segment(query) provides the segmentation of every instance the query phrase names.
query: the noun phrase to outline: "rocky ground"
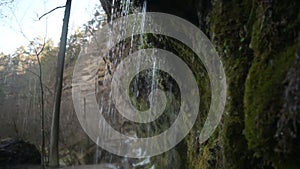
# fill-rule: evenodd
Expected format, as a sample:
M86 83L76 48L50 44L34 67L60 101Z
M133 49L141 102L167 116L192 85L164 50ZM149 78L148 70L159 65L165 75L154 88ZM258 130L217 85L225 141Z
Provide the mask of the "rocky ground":
M88 165L76 166L62 167L56 169L121 169L117 167L112 164L101 164L99 165ZM42 167L38 165L19 165L15 166L8 166L1 168L0 166L0 169L41 169ZM46 167L46 169L54 169L52 168Z
M4 166L13 165L32 164L40 164L41 158L41 156L38 150L34 145L19 139L12 138L8 138L0 141L0 168L7 168Z

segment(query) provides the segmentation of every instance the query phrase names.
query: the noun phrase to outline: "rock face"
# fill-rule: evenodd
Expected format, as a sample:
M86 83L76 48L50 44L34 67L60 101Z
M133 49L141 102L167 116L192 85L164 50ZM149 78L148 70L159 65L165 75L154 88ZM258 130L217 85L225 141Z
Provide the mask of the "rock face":
M10 139L1 140L0 143L0 168L4 166L18 165L21 164L40 164L41 159L41 155L37 149L34 145L19 139L14 139L8 138Z

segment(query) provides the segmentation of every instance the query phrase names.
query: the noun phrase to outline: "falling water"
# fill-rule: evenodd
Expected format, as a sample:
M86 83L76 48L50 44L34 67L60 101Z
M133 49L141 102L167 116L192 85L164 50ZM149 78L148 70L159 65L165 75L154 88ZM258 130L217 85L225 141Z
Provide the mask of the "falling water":
M142 19L140 25L140 30L139 47L138 56L137 60L136 73L136 78L139 79L139 73L141 62L141 55L140 48L141 50L144 46L144 34L145 22L147 6L147 2L145 1L144 1L142 9ZM134 92L136 93L135 97L138 97L139 95L138 84L138 80L137 80L134 87ZM133 34L132 36L132 41L133 39ZM131 47L132 49L132 45L131 43Z
M139 95L139 72L141 64L141 55L140 50L144 48L146 44L144 39L146 14L147 7L147 3L145 0L141 9L140 8L141 18L141 22L137 22L132 25L132 29L131 39L129 43L129 54L132 54L133 51L138 50L138 56L136 66L136 79L133 84L133 94L136 99ZM113 73L111 74L118 65L117 64L125 57L124 52L128 46L127 42L123 41L117 37L117 41L122 43L117 44L112 48L110 53L106 56L103 56L110 62L105 62L105 70L103 82L103 86L109 86L111 82ZM150 165L151 161L151 157L140 159L132 159L124 157L117 157L111 154L103 153L98 148L95 153L95 163L99 163L103 157L100 155L105 156L106 162L113 164L119 163L121 167L128 166L130 168L141 167L149 165L150 168L154 169L156 165ZM112 100L112 92L110 89L106 96L101 96L99 107L100 111L104 116L109 117L109 121L112 126L115 124L117 129L120 126L122 131L131 132L126 130L126 125L125 128L119 123L120 117L117 116L116 109ZM114 28L114 29L118 29L121 34L126 33L124 29L126 22L126 18L122 24L117 25L113 25L113 21L114 17L118 16L122 16L126 17L130 13L131 1L129 0L122 0L121 3L120 10L112 8L111 13L110 26ZM157 84L156 73L157 64L156 60L153 60L152 68L148 75L151 79L150 78L151 84L147 90L153 91L157 88L158 82ZM142 156L144 153L140 147L138 147L131 151ZM99 132L103 132L107 131L104 125L99 122ZM111 34L109 34L108 37L109 38L107 46L111 46L112 40ZM134 33L137 29L140 30L138 40L134 35ZM155 99L152 94L148 101L151 103L153 103ZM147 126L145 135L149 135L149 131L151 130L150 126ZM124 133L127 134L134 135L136 138L137 134L135 130L134 133ZM97 137L97 145L101 138ZM113 0L112 3L113 7L116 2ZM138 42L138 46L133 43ZM130 142L133 140L124 140ZM97 91L101 93L101 90ZM138 105L134 103L134 101L133 104ZM151 110L154 112L155 110Z
M119 60L123 58L123 51L125 50L126 46L124 43L120 43L115 46L110 50L113 51L104 58L108 60L105 63L105 70L104 77L103 82L103 86L109 86L111 81L112 75L111 73L113 70L117 65ZM124 29L123 30L125 24L127 24L125 19L123 23L119 25L113 25L113 20L114 20L116 16L123 16L125 17L129 15L131 5L131 1L129 0L122 0L121 2L120 11L114 8L116 2L113 0L112 5L110 23L109 23L111 28L116 28L122 33L126 33ZM100 110L100 113L109 117L112 123L111 125L113 125L118 122L116 115L114 106L112 100L112 91L110 91L107 95L106 97L102 95L99 106ZM105 159L107 159L109 163L115 163L112 153L107 156L107 153L102 153L97 148L95 155L95 163L99 163L99 159L104 158L100 156L102 155L106 156ZM108 130L106 130L104 125L99 120L99 128L100 132L104 132ZM109 32L108 38L109 38L107 46L111 46L112 40L111 32ZM130 47L130 50L132 50L133 44L133 40ZM127 161L128 164L128 160L123 159L123 163ZM100 138L98 136L97 141L97 145L98 143ZM117 41L121 42L122 40L121 39L117 39ZM97 91L100 92L102 91ZM110 133L105 133L108 134Z
M98 164L99 154L99 150L97 147L96 149L95 162L94 160L95 164ZM97 142L96 140L97 144L99 144L99 135L97 138Z

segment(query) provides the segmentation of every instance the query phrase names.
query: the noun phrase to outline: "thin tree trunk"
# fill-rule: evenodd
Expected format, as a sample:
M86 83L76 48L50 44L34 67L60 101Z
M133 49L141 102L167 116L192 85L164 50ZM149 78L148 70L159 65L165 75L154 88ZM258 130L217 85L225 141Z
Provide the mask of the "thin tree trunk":
M44 108L44 90L42 74L42 67L40 57L39 57L42 52L43 52L45 45L45 41L44 43L41 50L38 52L36 52L36 56L38 61L39 69L39 74L38 79L39 77L39 82L41 93L41 111L41 164L43 169L45 168L45 135L44 118L45 113Z
M59 131L59 119L60 113L61 97L62 89L63 75L66 46L68 29L68 25L69 21L71 6L71 0L67 0L63 23L62 32L60 42L60 46L58 56L57 78L56 82L55 99L52 122L50 140L50 147L49 162L49 166L52 167L58 167L59 165L59 153L58 149Z

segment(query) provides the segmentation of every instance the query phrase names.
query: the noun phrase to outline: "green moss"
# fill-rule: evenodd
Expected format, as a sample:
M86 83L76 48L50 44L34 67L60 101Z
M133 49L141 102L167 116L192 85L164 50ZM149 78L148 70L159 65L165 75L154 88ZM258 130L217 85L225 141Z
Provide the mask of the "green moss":
M224 167L227 168L237 169L242 168L255 168L258 159L252 158L252 152L248 151L247 146L247 142L243 133L244 125L244 115L243 102L245 81L253 58L253 52L249 48L251 28L255 15L255 4L251 1L220 1L215 4L214 9L210 15L211 19L211 33L215 44L223 61L225 69L228 89L227 96L228 96L226 108L223 117L223 123L221 133L224 158Z
M249 149L254 152L256 157L263 157L264 163L268 163L277 168L296 168L298 162L294 157L287 154L276 152L277 142L275 136L279 114L283 104L283 94L285 87L283 83L288 71L295 59L295 53L298 47L297 37L295 35L300 25L299 9L300 1L276 1L274 2L259 3L256 12L256 20L253 26L252 37L250 46L254 50L255 58L252 64L246 83L244 102L245 110L245 133L248 143Z
M196 81L197 81L201 99L199 107L199 111L196 122L189 135L185 138L184 143L186 143L187 153L185 159L187 164L184 165L188 168L208 168L202 165L205 163L205 160L202 160L205 155L204 149L202 149L198 139L199 136L207 115L209 108L211 96L210 85L208 75L200 59L188 48L181 44L175 40L169 40L168 43L170 46L169 50L173 51L177 55L181 57L185 63L187 63L190 68L194 74ZM205 159L210 160L215 157L211 155Z
M165 39L162 37L155 37L164 43L163 47L167 50L172 52L176 55L181 57L181 58L190 68L194 74L196 81L197 81L201 99L199 107L199 111L197 119L195 124L190 133L183 142L185 150L182 149L182 146L177 147L176 149L181 148L180 153L181 157L185 163L181 166L187 168L201 168L205 167L206 168L213 163L208 163L207 167L201 165L207 161L213 161L216 156L211 154L207 158L203 158L206 152L200 146L198 138L200 134L201 130L206 118L209 108L211 96L210 85L208 75L200 59L188 48L181 43L174 39L169 38ZM207 149L211 149L212 145L213 144L207 145ZM185 154L184 151L188 151ZM212 141L215 139L211 139Z
M257 157L264 157L264 159L272 161L277 161L278 156L274 150L276 143L274 136L277 128L276 126L278 114L282 105L282 98L284 89L283 82L287 72L294 60L297 47L297 45L287 48L285 51L278 54L269 55L265 55L261 58L259 57L255 59L248 76L246 84L245 97L245 114L246 112L245 123L246 126L245 131L246 137L248 141L249 148L254 150Z
M208 75L200 59L187 47L183 44L177 40L160 35L147 34L147 38L146 47L150 47L163 48L168 51L172 52L176 55L180 57L189 67L192 71L197 82L201 98L201 101L199 107L199 113L195 124L191 132L180 144L175 147L175 150L178 150L182 162L180 168L198 168L203 165L198 162L200 160L202 155L202 151L199 146L198 139L197 139L199 135L206 118L209 109L211 93L210 88L210 84L209 80ZM166 168L165 163L169 161L170 156L163 155L159 155L151 160L156 161L151 164L156 164L156 168ZM163 131L169 127L168 119L162 119L168 123L161 123L157 128ZM147 109L145 102L137 101L137 106L142 108ZM166 109L170 109L174 107L174 103L170 104L168 102ZM174 112L171 111L165 111L164 113L170 114ZM214 154L207 157L210 158L215 158ZM209 149L211 150L211 145L209 145Z

